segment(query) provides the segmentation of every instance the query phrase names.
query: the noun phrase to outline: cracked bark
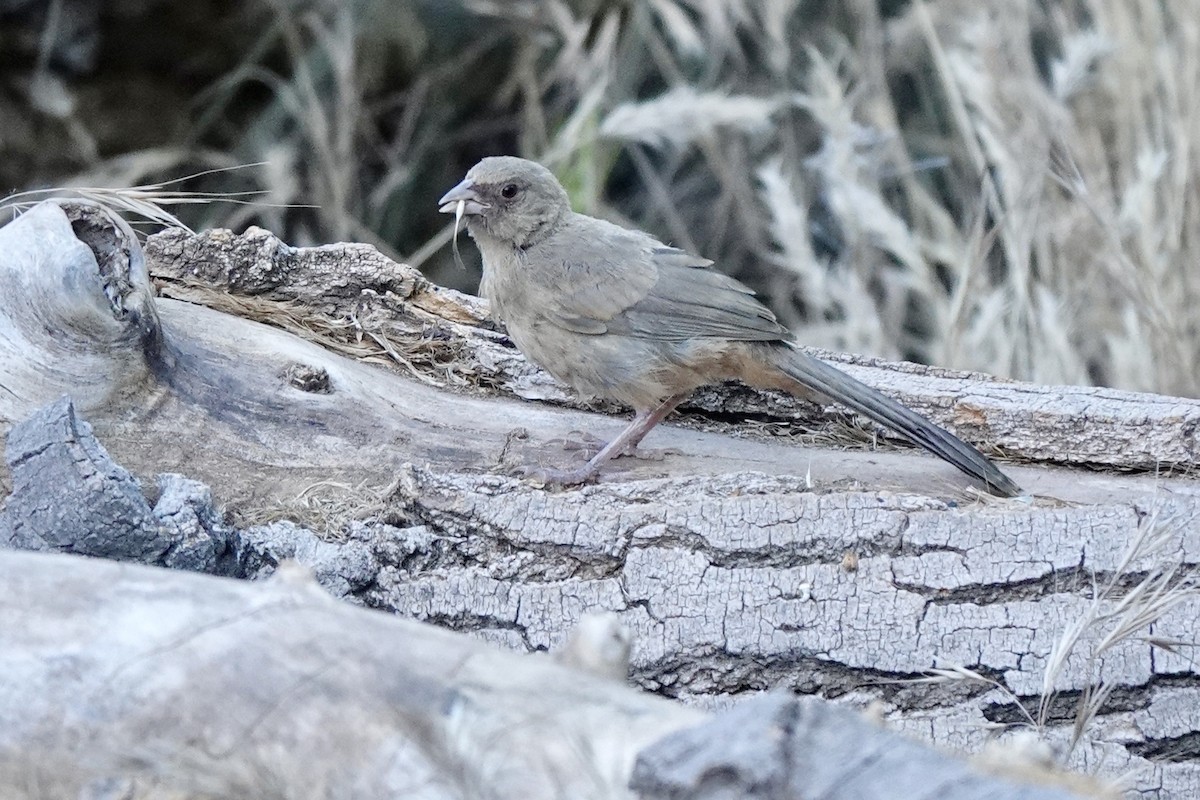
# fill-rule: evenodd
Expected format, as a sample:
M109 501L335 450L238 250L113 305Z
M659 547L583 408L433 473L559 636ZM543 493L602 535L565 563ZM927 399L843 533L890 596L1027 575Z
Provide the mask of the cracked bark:
M789 688L881 709L894 726L935 742L975 751L992 735L988 726L1022 719L1015 698L1036 707L1048 656L1062 631L1089 603L1093 583L1115 573L1127 543L1153 511L1177 533L1173 551L1127 567L1126 587L1168 559L1200 564L1195 517L1200 484L1187 476L1196 458L1197 401L1098 389L1033 386L945 370L838 357L847 369L962 434L1025 462L1008 468L1033 497L1019 502L985 499L965 490L955 470L912 450L857 450L833 424L843 416L775 395L722 386L701 393L649 442L680 451L656 462L618 461L602 484L555 494L503 476L505 466L529 459L570 459L552 440L581 428L604 436L622 423L586 410L514 351L477 300L431 286L417 273L356 244L297 251L254 229L244 235L168 233L150 238L146 255L160 294L152 309L162 321L161 359L148 359L124 344L115 364L104 359L112 341L57 357L59 370L91 377L73 397L115 460L143 479L168 470L203 480L219 501L244 516L291 501L315 483L348 488L330 502L370 507L388 523L351 536L374 558L375 579L352 594L360 602L472 634L520 651L553 649L586 611L614 609L633 634L632 679L641 687L708 707L767 688ZM1102 678L1118 687L1071 764L1109 777L1129 771L1147 796L1200 797L1200 686L1192 650L1159 651L1132 637L1110 652L1097 672L1082 657L1068 658L1048 738L1059 743L1069 735L1071 694ZM63 392L64 385L31 367L28 335L0 354L0 416L5 428ZM1196 642L1196 598L1164 615L1151 632L1160 639ZM932 666L967 666L1007 689L967 683L905 684ZM61 229L51 210L22 217L43 232ZM292 381L296 364L327 377L324 382ZM772 435L792 425L808 430L802 437ZM324 347L302 341L288 331L319 338ZM1080 644L1080 653L1096 646L1099 632Z

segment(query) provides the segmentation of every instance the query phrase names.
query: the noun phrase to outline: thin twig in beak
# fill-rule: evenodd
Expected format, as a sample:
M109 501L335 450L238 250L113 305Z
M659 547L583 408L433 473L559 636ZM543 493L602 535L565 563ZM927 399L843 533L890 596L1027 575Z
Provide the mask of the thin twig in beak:
M455 217L454 232L452 240L452 249L454 261L461 270L466 271L466 268L460 256L458 245L458 236L463 218L466 201L460 199L457 203L455 209Z

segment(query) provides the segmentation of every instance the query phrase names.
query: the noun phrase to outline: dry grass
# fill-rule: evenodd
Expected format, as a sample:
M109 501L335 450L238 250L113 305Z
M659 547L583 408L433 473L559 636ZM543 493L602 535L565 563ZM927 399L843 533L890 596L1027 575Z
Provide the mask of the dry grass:
M1157 512L1142 523L1115 570L1104 582L1094 587L1089 608L1066 626L1049 657L1043 676L1043 685L1036 720L1039 727L1046 727L1069 662L1081 662L1085 674L1096 678L1084 687L1076 707L1073 729L1067 753L1072 752L1082 739L1115 687L1105 680L1103 669L1106 658L1117 648L1130 641L1140 641L1148 646L1172 652L1197 646L1200 642L1171 642L1150 634L1154 624L1172 610L1200 596L1200 575L1193 568L1186 570L1171 561L1170 549L1178 544L1178 525L1160 523ZM1146 564L1154 564L1132 588L1124 589L1121 583L1139 568L1144 569ZM1081 647L1088 639L1096 639L1094 646Z
M174 188L199 178L262 166L261 164L246 164L213 169L180 178L155 183L130 185L115 181L98 180L95 185L77 181L67 185L17 192L0 199L0 213L7 208L11 219L44 199L69 197L90 201L106 208L119 216L149 223L156 230L175 228L195 232L178 217L166 209L172 206L206 206L216 203L260 206L260 190L234 193L199 192Z
M202 169L262 161L246 174L209 176L190 189L230 192L261 185L267 206L197 209L185 216L193 226L261 224L296 244L351 239L373 242L391 254L415 256L438 282L471 289L476 276L453 267L435 200L480 155L508 151L543 160L562 177L579 209L639 226L706 255L759 290L804 342L824 347L925 361L1044 382L1095 383L1200 397L1200 335L1192 310L1200 297L1200 161L1200 22L1192 0L902 0L888 3L819 4L788 0L649 0L635 3L534 0L301 5L263 0L246 8L243 58L196 98L189 140L85 162L92 185L131 186L197 163Z
M293 498L278 501L273 505L264 507L240 508L233 510L229 522L237 528L268 525L280 521L292 522L307 528L327 542L342 542L347 539L351 522L381 517L387 509L385 500L391 493L391 487L373 487L366 484L353 485L332 481L320 481L309 485Z
M1113 571L1094 583L1087 608L1067 622L1046 661L1042 676L1042 689L1034 704L1024 701L1001 682L962 665L950 665L931 670L916 683L945 683L966 682L989 686L1009 698L1012 707L1039 738L1045 738L1051 730L1061 724L1055 710L1067 684L1079 684L1082 675L1082 687L1075 702L1070 732L1058 757L1065 763L1088 736L1116 686L1109 677L1112 664L1122 664L1117 650L1139 642L1147 648L1176 653L1194 650L1200 642L1169 640L1153 634L1154 625L1173 610L1200 597L1200 572L1179 563L1180 525L1193 525L1195 521L1165 520L1157 512L1144 519Z

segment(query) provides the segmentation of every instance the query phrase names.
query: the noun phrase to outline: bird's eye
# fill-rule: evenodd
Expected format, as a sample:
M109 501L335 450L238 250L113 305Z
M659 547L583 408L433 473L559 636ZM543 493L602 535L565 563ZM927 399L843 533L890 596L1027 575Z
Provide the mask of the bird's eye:
M501 195L506 199L513 199L519 192L519 187L515 184L511 183L504 186L501 190Z

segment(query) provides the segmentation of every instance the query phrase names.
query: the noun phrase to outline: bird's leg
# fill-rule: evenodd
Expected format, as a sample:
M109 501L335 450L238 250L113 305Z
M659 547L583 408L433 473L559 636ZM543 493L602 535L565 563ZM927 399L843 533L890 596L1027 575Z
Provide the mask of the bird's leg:
M573 470L562 470L550 468L531 468L524 470L525 477L538 481L546 485L576 485L588 482L596 477L602 466L610 460L624 453L635 450L642 439L688 395L680 394L669 398L650 410L639 410L628 426L585 464Z
M574 453L583 461L589 460L597 454L608 445L608 441L585 431L573 431L561 440L550 440L551 444L560 444L563 450ZM669 448L649 450L644 449L639 446L630 445L625 451L614 455L614 459L626 457L641 460L651 460L660 461L669 455L677 455L680 451L675 448Z

